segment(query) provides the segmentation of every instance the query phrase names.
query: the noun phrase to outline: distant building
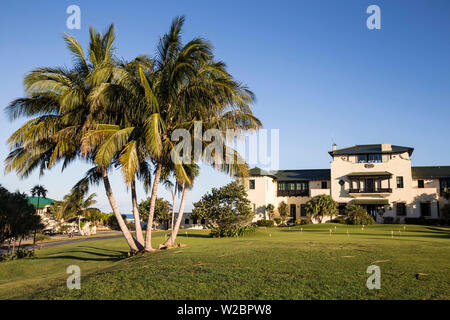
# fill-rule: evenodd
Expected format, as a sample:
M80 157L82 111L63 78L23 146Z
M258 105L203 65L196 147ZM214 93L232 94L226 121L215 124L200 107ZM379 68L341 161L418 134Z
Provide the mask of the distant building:
M343 213L345 206L352 204L362 205L374 218L378 223L382 223L385 217L392 217L402 223L405 217L413 217L436 218L440 217L440 208L449 201L443 197L450 187L450 166L411 167L411 156L414 149L409 147L396 146L388 143L369 145L357 145L337 150L335 144L329 154L332 158L330 169L285 170L273 171L266 171L256 168L250 170L250 177L246 182L248 196L259 219L267 217L265 207L270 203L277 208L279 203L283 201L288 204L291 219L301 219L306 218L305 205L312 197L322 194L330 195L339 205L339 213Z
M37 210L38 208L38 213L46 213L49 206L53 204L54 202L54 200L49 198L39 197L41 198L35 197L27 197L28 202L33 205ZM39 206L38 204L39 202Z

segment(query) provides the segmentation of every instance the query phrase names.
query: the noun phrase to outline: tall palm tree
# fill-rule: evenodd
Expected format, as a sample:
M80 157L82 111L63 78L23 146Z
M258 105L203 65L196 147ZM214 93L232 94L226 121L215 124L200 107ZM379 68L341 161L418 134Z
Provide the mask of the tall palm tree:
M24 81L26 97L14 100L7 108L11 118L15 119L21 116L34 117L12 134L8 141L11 150L6 160L6 171L16 171L19 176L26 177L38 167L41 174L59 162L63 162L63 169L76 159L80 158L81 150L81 138L88 129L99 123L121 123L126 121L121 112L112 110L101 104L93 104L99 87L112 80L112 72L115 61L113 55L114 28L112 24L104 35L90 28L89 58L87 59L81 46L76 39L68 35L64 36L66 43L74 58L74 65L71 69L63 68L37 68L27 74ZM122 231L132 252L138 251L136 243L127 227L117 207L108 176L109 166L97 166L98 172L103 182L108 199ZM92 161L92 156L87 158Z
M41 197L45 198L47 194L48 190L43 186L38 184L39 185L35 185L30 191L32 197L38 197L36 211L38 214L40 207L40 199ZM36 229L34 230L33 239L33 250L35 249L36 239Z
M151 191L149 215L146 226L152 226L157 192L164 167L168 165L176 176L178 181L189 184L189 177L181 163L171 164L172 156L176 156L174 143L171 139L172 133L177 129L185 129L193 133L195 121L202 121L205 129L216 128L225 133L225 129L251 130L259 128L262 123L253 115L249 106L254 100L254 94L241 84L235 81L227 71L224 63L214 61L211 44L203 39L195 38L184 45L181 41L181 31L185 17L177 17L173 21L169 32L162 37L157 49L157 55L152 59L139 59L115 69L116 82L102 86L96 98L100 101L107 101L106 105L116 105L128 110L129 127L101 125L95 130L90 130L83 138L89 154L91 145L99 150L95 159L100 166L117 159L121 166L125 181L129 184L135 179L136 172L145 161L150 160L155 168ZM247 167L238 163L222 165L215 163L215 167L231 174L245 174ZM151 228L148 228L145 241L145 251L153 251L151 243Z

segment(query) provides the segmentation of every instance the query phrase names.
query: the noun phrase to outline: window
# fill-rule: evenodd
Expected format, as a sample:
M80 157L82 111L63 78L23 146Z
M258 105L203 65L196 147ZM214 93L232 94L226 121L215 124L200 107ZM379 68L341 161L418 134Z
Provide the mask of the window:
M299 182L297 183L296 184L296 190L301 191L307 191L308 189L308 182Z
M249 189L255 189L255 180L249 180Z
M295 183L289 183L288 186L289 189L287 190L293 190L291 191L295 190L296 186Z
M450 189L450 179L440 179L440 189L441 195L442 195Z
M205 219L201 219L201 223L202 225L206 224L206 220Z
M193 224L197 224L197 219L193 219Z
M187 217L185 220L185 224L189 224L189 219Z
M278 183L278 190L283 191L285 190L285 183Z
M377 163L382 162L382 155L380 154L369 154L368 157L368 162L371 163Z
M338 206L338 214L340 215L344 215L346 214L345 210L347 205L346 203L339 203Z
M401 176L397 176L396 180L397 182L397 188L403 188L404 186L403 181L403 177Z
M418 188L424 188L424 180L418 180Z
M428 202L422 202L424 203L420 203L420 208L421 216L431 216L431 204Z
M404 203L397 203L396 206L397 206L396 210L397 214L397 216L405 216L406 214L406 204Z
M305 217L307 216L306 209L306 204L301 204L300 209L300 215L301 217Z
M358 163L378 163L382 162L382 154L361 154L357 156L357 159Z
M322 181L321 184L321 188L323 189L327 189L327 181Z

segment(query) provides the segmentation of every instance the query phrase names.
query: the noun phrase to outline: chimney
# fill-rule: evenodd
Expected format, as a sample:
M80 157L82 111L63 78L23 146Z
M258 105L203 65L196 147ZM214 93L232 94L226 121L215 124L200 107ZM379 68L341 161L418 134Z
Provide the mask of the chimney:
M334 152L337 148L337 145L334 143L333 142L332 149Z
M381 151L384 152L388 152L392 151L392 144L390 143L382 143L381 146Z

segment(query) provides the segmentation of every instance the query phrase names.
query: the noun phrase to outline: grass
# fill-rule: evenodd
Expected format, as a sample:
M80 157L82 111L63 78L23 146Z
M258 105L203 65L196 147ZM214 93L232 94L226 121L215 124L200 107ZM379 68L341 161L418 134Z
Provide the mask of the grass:
M95 240L90 242L70 244L40 249L35 258L0 263L0 298L5 299L450 299L450 229L426 226L398 225L373 225L365 228L335 224L325 224L286 228L261 228L254 234L238 239L209 239L207 231L182 230L178 240L187 246L124 259L127 248L124 239ZM66 268L70 265L79 265L82 273L81 290L68 290L66 286ZM366 283L368 276L365 269L373 263L381 268L381 290L367 290ZM164 231L154 235L154 246L162 242L165 235Z

